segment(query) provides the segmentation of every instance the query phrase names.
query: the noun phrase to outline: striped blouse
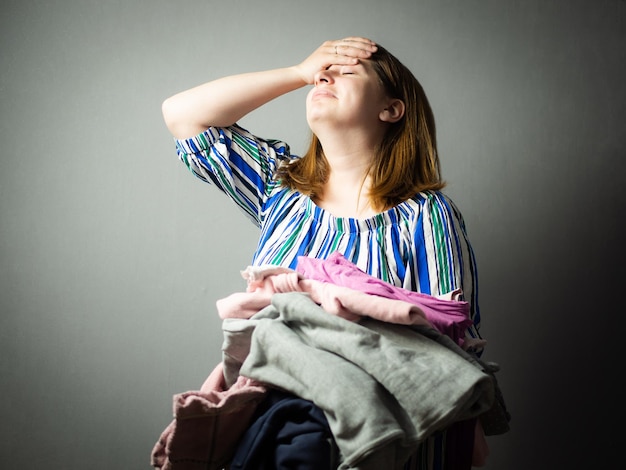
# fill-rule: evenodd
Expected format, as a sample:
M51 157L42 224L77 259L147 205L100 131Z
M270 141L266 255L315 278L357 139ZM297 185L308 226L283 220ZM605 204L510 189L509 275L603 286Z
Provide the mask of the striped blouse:
M251 265L273 264L295 269L299 255L325 259L336 250L367 273L397 286L426 294L439 295L460 288L469 304L473 325L467 333L472 337L479 337L480 314L477 301L476 268L473 251L467 237L462 215L453 202L441 192L423 192L387 211L368 218L361 219L336 217L316 205L308 196L281 186L274 176L278 165L299 157L291 154L288 144L279 140L263 139L253 135L238 125L225 128L210 128L193 138L176 140L177 155L193 174L208 183L213 184L230 197L260 229L260 238ZM423 447L422 463L415 468L437 468L443 443L430 440Z

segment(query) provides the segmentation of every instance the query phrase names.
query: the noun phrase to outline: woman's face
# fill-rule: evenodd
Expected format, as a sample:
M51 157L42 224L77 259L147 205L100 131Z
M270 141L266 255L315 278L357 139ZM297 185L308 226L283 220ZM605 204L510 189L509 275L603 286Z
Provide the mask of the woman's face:
M343 128L375 126L380 124L380 114L387 104L388 99L370 61L363 60L357 65L334 65L316 75L314 88L308 93L306 102L307 108L307 120L314 133L316 127L321 124L333 124Z

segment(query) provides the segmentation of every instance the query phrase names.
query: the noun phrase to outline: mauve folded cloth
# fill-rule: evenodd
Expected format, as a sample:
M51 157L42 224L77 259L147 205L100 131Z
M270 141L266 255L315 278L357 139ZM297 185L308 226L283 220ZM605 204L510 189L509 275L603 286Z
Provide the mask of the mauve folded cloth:
M151 465L162 470L220 470L230 461L240 438L249 426L252 417L260 401L266 396L267 390L260 382L241 376L237 380L230 388L225 389L222 362L216 366L199 391L190 391L173 396L174 419L162 433L151 454Z

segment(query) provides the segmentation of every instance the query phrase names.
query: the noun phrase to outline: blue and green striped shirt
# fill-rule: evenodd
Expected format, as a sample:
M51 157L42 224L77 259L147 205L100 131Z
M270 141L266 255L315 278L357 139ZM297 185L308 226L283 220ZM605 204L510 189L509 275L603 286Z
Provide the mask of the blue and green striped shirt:
M211 128L195 137L176 141L178 156L196 176L216 186L230 197L261 230L259 242L251 264L256 265L270 264L295 268L299 256L325 258L337 250L364 271L394 285L426 294L440 295L460 287L470 304L474 328L470 328L470 335L476 337L480 319L477 299L476 268L473 251L467 237L462 215L453 202L441 192L423 192L387 211L365 219L344 218L336 217L316 205L308 196L281 186L274 177L278 165L298 157L290 153L289 145L281 141L258 138L239 126L235 125L227 128Z

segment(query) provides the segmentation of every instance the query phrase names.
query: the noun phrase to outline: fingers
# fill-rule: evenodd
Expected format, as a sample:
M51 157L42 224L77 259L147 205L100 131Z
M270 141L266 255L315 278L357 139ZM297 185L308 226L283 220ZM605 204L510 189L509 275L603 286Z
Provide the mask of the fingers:
M331 41L335 43L352 43L352 45L357 46L364 48L374 48L375 49L376 43L368 38L358 37L347 37L342 39Z
M326 42L327 49L331 49L329 52L337 56L341 55L353 58L362 59L369 58L377 49L376 44L372 41L366 38L358 37L348 37L343 39L330 41Z

